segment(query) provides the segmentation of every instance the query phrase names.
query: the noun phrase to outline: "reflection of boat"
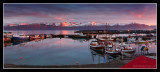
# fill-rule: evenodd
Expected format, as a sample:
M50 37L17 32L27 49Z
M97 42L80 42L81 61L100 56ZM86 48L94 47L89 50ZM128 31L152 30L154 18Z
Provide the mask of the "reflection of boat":
M5 46L3 47L10 46L13 44L10 42L2 44Z
M29 40L29 36L23 35L13 35L12 40L13 41L24 41Z
M95 57L98 56L98 61L100 64L101 60L100 61L101 58L99 57L103 57L103 63L109 62L109 61L113 60L113 57L104 53L105 52L101 52L91 49L90 48L91 51L93 62L95 61Z
M90 48L96 50L100 51L104 51L104 42L100 43L97 41L92 41L90 44Z

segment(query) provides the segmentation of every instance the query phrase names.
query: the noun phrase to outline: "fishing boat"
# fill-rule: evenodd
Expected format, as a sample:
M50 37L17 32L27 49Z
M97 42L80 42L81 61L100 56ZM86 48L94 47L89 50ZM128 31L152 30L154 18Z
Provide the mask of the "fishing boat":
M110 40L107 44L108 49L109 48L113 48L113 44Z
M122 52L128 53L132 53L136 51L136 49L131 47L130 48L130 44L129 47L126 47L126 45L124 45L123 38L123 36L120 44L122 45L119 45Z
M13 36L12 32L4 32L3 35L7 38L12 38Z
M12 41L24 41L29 40L29 36L23 35L13 35L12 39L11 37Z
M105 53L109 54L109 55L118 55L121 54L120 49L117 48L116 43L115 44L114 46L112 44L110 44L112 42L110 41L108 39L109 43L107 44L107 46L105 46ZM116 34L115 34L115 38L116 38ZM115 42L116 42L116 39L115 39ZM112 47L110 47L112 45ZM106 36L107 36L107 35ZM110 37L109 37L110 38ZM107 42L107 41L106 42ZM109 46L110 45L110 46Z
M40 39L45 39L46 37L46 35L45 34L41 34L40 36L39 34Z
M3 36L3 40L4 42L8 42L11 41L11 38L7 37L8 36Z
M52 38L52 35L50 34L46 34L46 38Z
M90 44L90 48L98 51L104 51L104 42L99 43L98 41L92 41Z
M153 39L151 39L146 41L150 42L154 42L156 40Z
M97 38L98 41L100 41L104 42L106 40L104 39L100 37L101 38Z
M141 49L141 51L148 51L148 47L146 46L142 46Z
M32 35L34 36L30 36L30 40L40 39L40 36L38 35Z
M142 38L138 38L137 42L136 40L135 42L139 44L150 43L146 40L147 41L142 40Z
M106 53L110 55L117 55L121 54L120 50L119 49L115 49L115 50L111 48L106 48L105 50L105 54ZM114 48L115 48L115 47L114 46Z
M137 39L133 37L129 38L128 36L127 41L130 42L135 42L136 40Z

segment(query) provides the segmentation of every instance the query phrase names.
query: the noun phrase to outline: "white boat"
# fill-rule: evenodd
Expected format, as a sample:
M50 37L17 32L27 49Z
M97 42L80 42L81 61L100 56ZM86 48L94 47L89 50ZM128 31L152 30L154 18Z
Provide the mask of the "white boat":
M121 51L127 53L132 53L136 51L135 47L134 49L131 47L129 45L128 49L125 44L124 46L123 38L123 36L121 42L120 47Z
M109 43L107 45L108 48L113 48L113 44L110 40Z
M139 44L150 43L146 40L147 41L142 40L142 38L138 38L137 42L136 40L135 42Z
M29 40L29 36L23 35L13 35L12 40L15 41L22 41Z
M131 38L127 38L127 41L130 42L135 42L136 40L136 38L132 37Z
M121 47L121 51L127 53L132 53L136 51L136 49L131 47L125 48L127 47Z
M30 36L30 40L40 39L40 36L38 35L33 35L35 36Z
M105 41L106 39L101 38L97 38L98 41Z
M119 46L123 47L126 46L125 42L122 43L124 44L120 43Z
M78 34L83 37L85 37L87 35L83 35L83 33Z
M153 39L149 39L151 40L148 40L148 42L152 42L156 40Z
M120 49L118 49L118 48L114 50L113 48L106 48L105 51L105 53L112 55L117 55L121 54Z
M103 44L99 44L98 41L92 41L90 44L90 48L98 51L104 51L104 42L101 43Z

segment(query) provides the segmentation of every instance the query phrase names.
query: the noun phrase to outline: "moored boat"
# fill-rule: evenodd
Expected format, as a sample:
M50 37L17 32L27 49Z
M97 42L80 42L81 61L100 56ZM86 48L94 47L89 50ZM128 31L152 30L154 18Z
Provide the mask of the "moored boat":
M97 42L99 41L92 41L90 44L90 48L98 51L104 51L104 42L100 43Z
M23 35L13 35L12 39L11 37L12 41L24 41L29 40L29 36Z

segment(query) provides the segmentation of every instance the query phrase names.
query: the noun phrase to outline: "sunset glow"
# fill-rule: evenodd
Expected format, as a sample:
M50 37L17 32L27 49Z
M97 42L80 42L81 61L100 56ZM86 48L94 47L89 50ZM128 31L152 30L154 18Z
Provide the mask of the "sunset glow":
M157 25L156 20L156 4L5 4L4 7L4 25L12 24L31 23L35 23L46 22L50 23L57 22L74 22L83 23L92 22L91 26L92 25L100 24L104 24L107 22L108 24L112 24L121 23L123 24L135 22L142 24L153 25ZM63 23L64 26L68 26L68 24L67 23ZM72 24L70 25L74 25L76 24ZM94 23L95 22L97 23Z

